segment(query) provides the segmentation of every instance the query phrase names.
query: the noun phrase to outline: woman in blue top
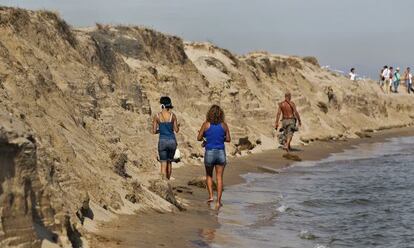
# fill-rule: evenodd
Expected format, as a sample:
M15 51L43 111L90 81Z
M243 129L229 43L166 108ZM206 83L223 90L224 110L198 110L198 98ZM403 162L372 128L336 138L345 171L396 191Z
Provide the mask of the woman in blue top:
M206 120L201 127L197 139L200 141L204 140L203 144L205 148L205 152L204 161L205 165L207 186L209 197L207 201L209 204L214 200L213 195L213 170L216 169L217 191L217 200L216 207L218 208L222 206L221 197L222 199L223 183L223 175L226 162L226 155L224 142L230 142L231 140L228 125L224 122L225 116L223 110L217 105L213 105L207 113Z
M179 132L179 124L177 124L177 119L175 115L172 111L173 106L170 98L166 96L160 98L160 102L162 111L156 115L153 119L153 131L154 135L159 133L159 140L158 147L159 159L161 163L161 173L164 178L170 179L172 172L172 164L177 145L175 134Z

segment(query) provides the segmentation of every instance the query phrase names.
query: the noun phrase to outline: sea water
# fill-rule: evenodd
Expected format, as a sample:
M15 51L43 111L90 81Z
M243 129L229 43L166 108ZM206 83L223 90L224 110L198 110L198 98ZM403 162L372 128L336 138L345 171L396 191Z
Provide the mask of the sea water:
M217 217L221 227L210 235L211 247L220 248L239 247L243 248L286 247L296 248L309 247L313 248L336 247L359 247L363 248L374 247L414 247L414 137L393 138L383 143L363 144L341 153L336 154L317 162L300 162L278 174L245 174L246 183L226 188L223 197L225 205L219 211Z

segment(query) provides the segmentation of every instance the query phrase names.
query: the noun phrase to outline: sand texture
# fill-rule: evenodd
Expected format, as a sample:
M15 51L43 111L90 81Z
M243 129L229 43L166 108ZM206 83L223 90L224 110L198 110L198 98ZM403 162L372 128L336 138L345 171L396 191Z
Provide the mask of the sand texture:
M223 107L234 139L227 147L229 156L239 156L276 148L273 126L277 102L282 100L285 91L291 91L304 125L294 139L294 145L307 144L320 140L340 140L370 136L372 131L412 125L414 116L413 98L407 94L384 95L374 81L356 83L320 67L316 59L276 55L260 52L239 56L208 43L187 43L180 38L139 27L98 25L92 28L74 29L52 12L0 7L0 215L0 247L57 247L88 247L89 239L94 241L98 223L116 218L120 214L142 214L148 212L178 212L189 207L187 199L176 196L172 185L160 179L157 158L157 137L150 133L151 117L161 109L158 103L160 95L170 95L182 130L177 137L183 158L180 165L191 167L202 165L203 149L195 138L209 105L216 103Z

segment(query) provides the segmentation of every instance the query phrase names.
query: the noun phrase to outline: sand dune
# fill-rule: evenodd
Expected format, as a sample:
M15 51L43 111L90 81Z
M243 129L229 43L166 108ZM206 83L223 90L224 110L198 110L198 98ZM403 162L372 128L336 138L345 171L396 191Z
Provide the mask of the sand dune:
M413 99L408 94L384 95L374 81L352 82L342 76L321 68L315 58L304 58L257 52L239 56L211 44L184 42L179 38L144 28L136 27L98 25L88 29L73 29L55 14L47 11L31 11L0 7L0 147L1 154L0 191L1 210L0 246L38 247L42 244L80 247L85 244L93 231L95 222L115 217L117 213L134 213L151 209L159 211L177 211L186 205L175 198L170 186L159 177L156 148L157 137L150 134L151 117L160 109L158 100L161 95L170 95L183 130L177 137L183 157L182 166L201 165L203 151L195 136L211 103L217 103L224 107L234 140L227 148L230 155L237 156L277 147L273 125L277 102L282 100L285 91L291 91L303 120L303 127L295 137L294 144L308 144L315 140L343 139L367 135L374 130L411 125L414 117Z

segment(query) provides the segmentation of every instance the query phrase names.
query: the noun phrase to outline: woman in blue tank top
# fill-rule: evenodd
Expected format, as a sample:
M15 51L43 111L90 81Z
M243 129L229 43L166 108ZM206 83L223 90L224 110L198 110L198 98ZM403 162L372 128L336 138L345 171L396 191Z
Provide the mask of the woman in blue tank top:
M179 125L176 116L171 111L173 107L170 97L161 97L160 102L162 111L155 116L153 120L153 134L159 134L159 140L158 147L159 159L161 163L161 173L164 178L170 179L172 172L172 164L177 145L175 134L179 132Z
M217 197L216 208L222 207L222 200L221 202L223 187L223 175L226 162L226 155L224 142L230 142L231 140L228 126L224 120L225 118L223 110L217 105L213 105L207 113L206 120L201 127L197 139L203 142L205 149L204 163L205 163L207 187L209 196L207 202L210 203L214 200L213 193L213 170L215 169L216 173L217 187Z

